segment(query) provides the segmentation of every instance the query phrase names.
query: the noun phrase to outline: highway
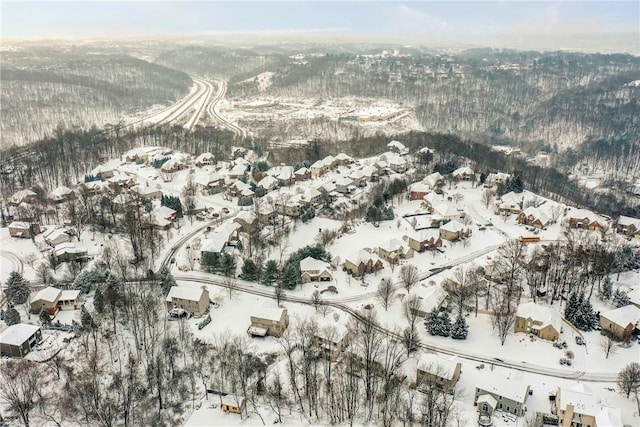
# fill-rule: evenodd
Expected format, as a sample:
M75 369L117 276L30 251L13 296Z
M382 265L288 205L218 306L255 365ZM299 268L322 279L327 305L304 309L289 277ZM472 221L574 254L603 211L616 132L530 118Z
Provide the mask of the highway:
M226 127L234 133L237 140L243 140L246 136L246 131L236 125L225 119L219 114L218 107L218 102L225 96L227 88L227 81L217 79L212 81L218 86L218 92L214 98L209 104L207 108L207 112L211 118Z

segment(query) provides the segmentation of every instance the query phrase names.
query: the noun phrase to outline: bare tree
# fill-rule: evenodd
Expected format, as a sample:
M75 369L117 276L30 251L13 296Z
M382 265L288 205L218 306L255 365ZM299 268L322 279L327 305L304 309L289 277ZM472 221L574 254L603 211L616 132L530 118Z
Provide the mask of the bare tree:
M400 273L400 277L404 287L409 293L413 286L417 283L419 279L419 275L418 270L415 266L410 264L406 264L401 267Z
M32 410L36 407L38 400L38 386L41 378L41 374L37 365L25 360L9 361L0 365L0 378L2 378L2 385L0 388L0 397L6 404L9 410L17 413L24 425L29 426L30 421L29 417Z
M277 305L279 306L282 300L286 299L286 294L283 288L279 285L277 285L274 289L274 299L275 297Z
M481 201L484 206L488 209L492 202L495 196L495 191L491 189L487 188L482 192Z
M476 268L472 267L459 267L455 270L453 278L448 280L445 287L448 293L448 298L457 309L458 316L462 316L468 308L468 303L474 292L472 272Z
M599 346L603 351L607 360L610 355L613 355L617 353L618 348L615 341L611 337L607 335L602 335L599 341Z
M387 311L392 302L396 292L394 286L389 277L385 277L381 279L377 289L377 296L381 302L386 311Z
M323 302L319 291L317 290L315 290L312 295L311 298L312 305L313 305L316 311L318 311L318 309L322 304Z
M492 325L495 332L501 341L501 345L504 345L507 337L511 334L513 326L515 322L515 313L511 313L505 312L501 310L496 309L492 316Z
M225 276L223 279L223 285L227 288L230 300L231 298L232 300L233 296L237 293L239 286L237 280L234 279L230 277Z
M620 393L624 394L628 399L633 392L635 397L639 412L640 414L640 363L632 362L625 367L618 375L617 383Z

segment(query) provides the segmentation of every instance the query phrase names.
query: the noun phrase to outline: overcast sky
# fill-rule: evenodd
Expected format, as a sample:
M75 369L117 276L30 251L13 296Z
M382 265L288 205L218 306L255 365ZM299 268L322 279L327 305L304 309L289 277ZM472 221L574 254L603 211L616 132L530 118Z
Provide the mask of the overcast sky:
M81 38L93 38L164 35L187 35L244 32L252 33L267 32L283 33L312 32L358 36L373 34L429 40L477 41L537 36L560 39L586 34L634 33L632 40L640 45L640 2L636 1L497 1L332 1L293 1L174 2L140 1L136 2L90 1L63 2L55 1L38 2L1 0L2 39Z

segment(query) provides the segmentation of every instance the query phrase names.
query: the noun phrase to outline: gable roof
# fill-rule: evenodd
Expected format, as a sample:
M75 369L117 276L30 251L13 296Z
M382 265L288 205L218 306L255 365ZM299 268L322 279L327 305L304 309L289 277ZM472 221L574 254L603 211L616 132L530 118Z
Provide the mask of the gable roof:
M43 289L38 292L34 297L33 301L41 300L49 302L55 302L60 296L62 291L57 288L49 286L49 287Z
M278 307L279 308L261 307L257 307L253 309L251 316L257 318L275 321L279 321L282 317L286 309Z
M378 256L374 254L368 252L364 250L360 250L356 252L345 258L345 261L348 261L355 265L362 263L367 264L370 260L374 264L380 260Z
M5 331L0 334L0 343L17 346L21 345L31 337L36 331L40 329L38 326L23 323L19 323L8 327Z
M403 244L400 240L396 239L392 239L390 240L385 242L379 245L379 249L380 248L388 252L391 252L398 251L402 250L404 245Z
M640 320L640 308L639 308L632 304L630 304L625 306L601 313L601 316L603 316L612 322L624 328L630 324L637 325Z
M440 230L442 230L455 233L457 232L461 232L467 229L466 228L466 227L457 221L456 220L452 220L448 222L447 223L440 226Z
M310 271L316 271L314 270L320 271L329 269L329 264L324 261L316 259L310 256L308 256L300 261L300 268L301 272Z
M452 380L455 374L456 368L460 363L456 357L446 358L441 357L434 354L429 353L421 355L417 365L417 369L448 380Z
M487 385L478 386L479 389L483 390L496 395L501 396L519 403L525 403L528 393L529 386L520 379L513 379L501 377L500 375L493 375L487 378Z
M444 202L432 207L434 211L434 212L443 217L458 217L460 216L460 212L456 210L457 209L450 204L446 202Z
M551 324L557 332L560 332L562 323L560 316L560 314L548 307L542 306L532 302L527 302L519 305L516 312L516 317L528 318L541 323L541 328Z
M453 176L468 175L474 175L474 171L469 167L465 166L466 167L461 167L455 170L452 174Z
M171 302L175 298L191 301L199 301L204 293L207 289L206 288L188 287L172 286L165 300Z

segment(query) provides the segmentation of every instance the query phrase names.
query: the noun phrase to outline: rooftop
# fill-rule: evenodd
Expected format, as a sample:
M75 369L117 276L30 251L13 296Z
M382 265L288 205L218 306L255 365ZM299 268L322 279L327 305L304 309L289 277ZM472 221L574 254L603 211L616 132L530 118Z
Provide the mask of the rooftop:
M19 323L8 327L5 331L0 334L0 342L4 344L15 345L21 345L37 332L36 331L40 329L38 326L23 323Z

